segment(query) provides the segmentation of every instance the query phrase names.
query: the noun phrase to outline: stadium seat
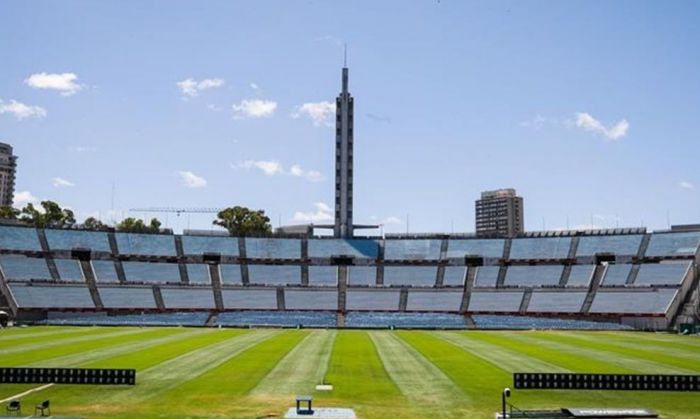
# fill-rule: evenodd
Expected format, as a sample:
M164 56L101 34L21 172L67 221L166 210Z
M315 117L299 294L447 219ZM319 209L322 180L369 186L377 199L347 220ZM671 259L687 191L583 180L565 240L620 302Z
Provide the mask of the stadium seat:
M49 400L45 400L41 403L36 405L35 408L35 414L36 416L39 412L41 416L50 416L50 402Z
M9 402L9 403L6 407L6 412L8 416L15 415L19 416L20 414L21 416L21 404L19 400L13 400Z

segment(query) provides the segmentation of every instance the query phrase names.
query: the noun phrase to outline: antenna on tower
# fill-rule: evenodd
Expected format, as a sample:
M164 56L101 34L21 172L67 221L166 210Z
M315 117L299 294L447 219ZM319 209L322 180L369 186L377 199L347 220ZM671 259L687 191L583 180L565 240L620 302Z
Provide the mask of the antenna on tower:
M344 67L347 67L347 43L344 43Z

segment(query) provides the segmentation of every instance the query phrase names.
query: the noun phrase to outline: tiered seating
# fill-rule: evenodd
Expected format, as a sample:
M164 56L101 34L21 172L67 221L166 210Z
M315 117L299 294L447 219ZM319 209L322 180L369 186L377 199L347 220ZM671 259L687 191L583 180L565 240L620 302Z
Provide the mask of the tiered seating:
M427 286L434 286L436 281L437 267L433 266L386 266L384 269L384 284L389 285Z
M377 267L373 266L350 266L348 269L348 280L350 285L368 285L372 286L376 284Z
M399 307L399 290L376 290L372 291L358 290L348 290L347 294L346 309L351 310L380 311L397 311Z
M32 228L18 227L0 226L0 249L30 251L41 251L42 249L37 235L37 231Z
M16 283L10 285L11 292L17 302L18 306L25 308L94 308L94 304L91 298L88 288L85 286L51 286L29 285Z
M335 255L346 255L361 258L369 258L373 259L377 257L378 253L378 243L376 240L364 239L350 239L346 240L338 239L310 239L308 242L308 251L310 257L328 258Z
M500 268L497 266L482 266L478 268L475 284L476 287L495 287L497 283L498 276Z
M478 312L518 312L522 301L523 295L523 291L493 292L475 291L471 294L469 308L468 306L469 311Z
M150 234L116 233L116 240L120 254L129 255L164 256L176 256L174 236L170 235Z
M599 290L595 296L590 311L592 313L612 313L643 314L666 313L670 304L678 291L677 289L656 289L651 291L637 292L627 291Z
M161 288L161 292L165 307L169 309L211 309L215 308L214 297L212 289L208 288L204 289L198 288L193 289L181 288Z
M48 280L52 279L45 258L29 257L22 255L0 255L0 267L6 280L25 281L34 279L43 280Z
M338 294L337 290L325 290L321 291L311 290L289 289L285 291L285 307L289 310L337 310L338 304Z
M431 239L433 240L385 240L385 250L384 259L389 260L437 260L440 256L441 240Z
M567 258L571 243L571 237L545 237L543 238L524 238L512 240L512 244L510 254L510 259L548 259Z
M227 309L269 309L276 310L277 308L276 289L223 289L222 293L224 308Z
M99 286L98 290L105 308L120 309L156 309L156 304L152 288L118 287L107 287Z
M638 275L633 285L638 286L665 285L679 285L684 278L690 268L691 263L686 261L685 262L675 263L645 264L641 265Z
M125 273L127 282L161 283L177 283L181 282L178 264L168 263L134 262L128 261L122 263Z
M247 257L251 258L270 259L301 259L301 240L297 239L281 239L259 238L245 238Z
M466 268L463 266L446 266L443 281L443 286L462 286L464 282L466 273Z
M508 267L505 282L505 286L526 286L530 287L551 286L555 286L559 283L563 270L563 266L559 265L535 265L533 266L512 266Z
M677 256L692 255L696 254L700 241L700 232L683 232L679 233L656 233L652 235L645 255L651 257L670 256Z
M84 282L85 280L81 269L78 261L70 259L55 259L54 262L58 270L59 276L62 281L79 282Z
M296 285L301 284L301 269L299 265L248 265L248 268L251 284L282 285Z
M90 263L92 263L93 269L95 273L97 282L119 282L119 280L115 266L113 261L109 260L94 260Z
M201 255L205 253L217 253L226 256L239 256L238 238L234 237L206 236L197 236L183 235L182 238L183 252L187 255Z
M369 328L388 328L392 327L409 328L419 328L462 329L466 328L464 317L456 314L438 313L393 313L381 312L377 313L369 312L352 312L347 314L345 321L346 327Z
M633 256L638 254L643 235L612 235L608 236L581 236L577 249L576 256L592 256L598 253L610 253L618 255L628 255Z
M579 320L520 316L488 315L474 315L472 317L478 329L564 329L579 330L583 329L594 330L626 330L631 329L631 327L616 323Z
M222 282L223 284L230 285L242 284L241 268L239 264L222 264L219 266Z
M610 286L623 286L625 285L631 269L633 265L625 264L620 265L614 264L607 266L605 275L601 284L603 287Z
M46 229L45 233L50 250L70 250L74 248L83 248L101 252L111 252L106 232L99 232L75 230L68 230Z
M585 291L577 292L556 292L534 291L528 306L528 312L535 312L542 313L546 312L569 313L579 313L587 294Z
M568 287L588 287L592 278L593 272L595 268L595 265L575 265L571 267L571 271L566 285Z
M186 269L188 274L189 282L192 284L210 284L211 282L209 271L209 266L205 264L187 264Z
M285 312L263 311L245 311L243 312L231 312L221 313L218 317L216 324L227 326L264 326L295 327L299 326L308 327L334 327L336 324L336 317L335 313L321 312Z
M462 258L466 255L478 255L489 258L501 258L503 255L505 241L502 239L466 239L462 240L456 239L450 239L448 243L448 248L446 256L449 258Z
M309 266L309 285L330 286L335 286L337 283L337 272L338 270L336 266Z
M406 309L409 311L448 311L455 312L459 311L462 299L462 291L409 291L408 296L407 305Z
M208 318L208 313L204 312L189 312L187 313L130 314L124 315L107 315L103 313L93 314L84 314L50 313L49 318L41 323L52 325L99 325L122 326L142 325L143 326L204 326Z

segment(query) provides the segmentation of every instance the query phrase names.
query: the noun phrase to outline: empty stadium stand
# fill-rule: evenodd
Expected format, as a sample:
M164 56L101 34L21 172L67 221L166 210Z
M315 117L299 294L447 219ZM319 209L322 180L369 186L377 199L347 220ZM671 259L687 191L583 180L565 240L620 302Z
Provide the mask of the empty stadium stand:
M511 321L513 327L552 327L668 329L697 311L700 231L668 231L648 233L643 229L529 233L513 239L491 239L450 235L370 237L346 240L310 237L230 237L219 234L207 235L141 234L44 229L0 224L0 292L16 319L26 321L123 324L128 323L248 326L259 325L333 327L498 327Z

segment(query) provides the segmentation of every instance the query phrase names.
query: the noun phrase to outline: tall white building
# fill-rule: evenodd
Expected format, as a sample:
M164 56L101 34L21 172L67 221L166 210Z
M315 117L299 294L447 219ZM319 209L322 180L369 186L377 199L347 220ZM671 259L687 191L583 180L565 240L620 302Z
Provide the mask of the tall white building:
M13 205L14 190L15 185L16 167L17 156L14 156L12 146L4 143L0 143L0 207L11 206Z

